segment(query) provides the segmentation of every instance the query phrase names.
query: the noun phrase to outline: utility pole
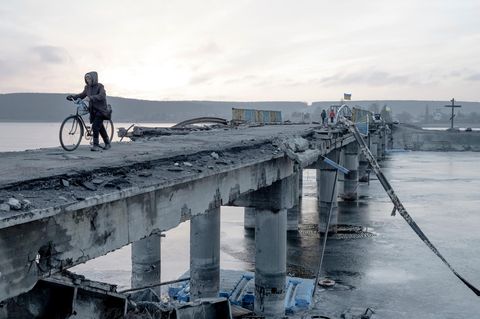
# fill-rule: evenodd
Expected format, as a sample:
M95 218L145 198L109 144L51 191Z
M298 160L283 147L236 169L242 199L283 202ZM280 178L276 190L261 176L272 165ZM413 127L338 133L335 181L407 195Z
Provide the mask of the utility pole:
M451 128L449 129L453 130L454 126L454 119L455 115L454 112L454 108L459 107L461 107L461 105L455 105L455 100L456 99L452 98L451 103L451 105L445 105L445 107L450 107L452 112L450 120L451 120Z

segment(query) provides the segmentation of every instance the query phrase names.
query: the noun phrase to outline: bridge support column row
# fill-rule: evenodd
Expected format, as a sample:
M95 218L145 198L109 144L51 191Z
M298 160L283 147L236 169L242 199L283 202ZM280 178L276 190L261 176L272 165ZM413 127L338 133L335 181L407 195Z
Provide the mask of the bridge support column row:
M161 275L161 240L160 234L153 234L148 237L132 243L131 252L132 269L131 284L132 288L138 288L160 283ZM153 290L160 296L160 287L153 288Z
M335 232L338 224L338 190L337 183L338 175L335 168L323 162L319 162L317 170L317 192L318 200L319 222L318 228L321 233L330 232ZM340 150L334 150L329 153L328 158L338 163L340 154ZM330 226L327 230L328 218L330 214ZM330 213L330 207L331 209L331 216Z
M344 200L353 201L357 200L358 175L359 163L359 148L357 142L349 143L345 148L345 153L344 162L345 168L349 170L349 173L344 175L344 185L342 197Z
M220 274L220 206L208 210L208 212L192 217L190 227L190 296L191 300L202 298L217 297L219 292ZM131 284L132 288L138 288L160 283L161 277L161 255L160 234L152 234L151 236L132 243L132 273ZM160 296L160 287L153 288L153 290Z

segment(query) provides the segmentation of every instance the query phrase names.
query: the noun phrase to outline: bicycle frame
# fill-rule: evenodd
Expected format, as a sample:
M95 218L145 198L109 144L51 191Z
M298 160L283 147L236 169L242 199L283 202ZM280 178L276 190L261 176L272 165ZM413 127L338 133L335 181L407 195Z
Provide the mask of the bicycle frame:
M76 114L71 114L74 115L80 120L81 124L85 130L85 139L89 140L91 135L92 137L92 134L91 127L84 122L83 115L82 116L79 112L79 110L84 109L82 110L87 110L88 108L84 101L80 99L78 99L74 101L74 104L77 105Z
M61 145L66 151L74 151L80 144L83 137L92 144L93 129L92 125L88 125L83 116L90 113L86 103L82 99L77 99L72 102L76 105L76 112L70 115L62 122L59 133L59 137ZM101 131L102 137L105 137L105 132L108 137L108 141L104 139L105 145L109 145L112 140L114 132L114 125L111 119L103 119L103 123L100 129L105 129L106 132ZM65 126L68 122L69 126ZM106 127L102 127L104 123Z

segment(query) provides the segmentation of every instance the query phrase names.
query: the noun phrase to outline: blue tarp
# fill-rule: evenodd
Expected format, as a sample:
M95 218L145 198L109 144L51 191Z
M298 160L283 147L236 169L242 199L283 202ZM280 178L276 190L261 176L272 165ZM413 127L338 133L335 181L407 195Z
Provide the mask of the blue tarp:
M220 277L221 277L219 297L223 297L228 298L231 303L241 306L247 309L253 310L255 295L254 297L255 286L254 273L241 271L229 270L221 270ZM309 308L311 304L314 285L314 279L307 279L287 276L286 285L285 310L287 314L292 314L301 310L305 310ZM174 299L183 302L189 302L189 281L170 286L168 292L169 296ZM188 272L181 277L188 277Z

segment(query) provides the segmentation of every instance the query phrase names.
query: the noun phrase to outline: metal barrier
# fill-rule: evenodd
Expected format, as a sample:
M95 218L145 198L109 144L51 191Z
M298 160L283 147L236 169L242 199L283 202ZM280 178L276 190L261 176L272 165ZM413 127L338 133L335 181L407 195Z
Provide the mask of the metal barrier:
M282 123L282 116L280 111L257 110L253 109L246 109L232 108L232 121L235 122L256 123L265 124L278 124Z
M356 107L352 107L352 120L355 124L357 128L362 135L368 135L369 125L372 114L370 111L364 110Z

